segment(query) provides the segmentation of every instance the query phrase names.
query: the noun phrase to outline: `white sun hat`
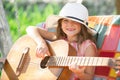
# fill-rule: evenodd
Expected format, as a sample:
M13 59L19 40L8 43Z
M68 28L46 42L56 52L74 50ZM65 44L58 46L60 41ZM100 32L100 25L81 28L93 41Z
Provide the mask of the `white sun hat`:
M93 35L97 34L95 33L97 32L89 27L88 26L88 10L87 9L83 4L79 3L67 3L61 10L59 14L60 15L52 15L48 16L48 18L46 20L46 26L49 28L53 27L57 27L58 20L62 18L66 18L80 23L84 25L85 25L85 27L89 30L87 31Z

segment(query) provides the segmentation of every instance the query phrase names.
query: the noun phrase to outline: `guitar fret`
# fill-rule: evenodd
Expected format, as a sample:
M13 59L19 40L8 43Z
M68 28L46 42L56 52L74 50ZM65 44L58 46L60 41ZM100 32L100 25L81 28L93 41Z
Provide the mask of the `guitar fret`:
M81 64L79 65L83 66L84 64L84 59L85 58L81 57Z
M76 57L76 63L78 66L78 57Z
M53 60L54 65L58 66L57 63L57 58L56 56Z
M67 58L67 67L69 64L69 58Z
M56 57L56 65L59 66L60 66L60 57Z
M79 65L79 57L77 57L77 65Z
M93 59L94 61L93 57L90 57L88 64L88 66L94 65L93 64Z
M78 59L78 64L81 65L81 61L82 61L80 56Z
M61 61L60 66L63 62L63 56L61 56L61 60L59 61Z
M52 57L52 62L55 67L56 64L56 57Z
M89 64L91 57L88 57L87 66L89 66Z
M69 57L68 60L68 66L70 66L71 62L71 57Z
M103 66L108 66L108 64L109 58L104 58L102 62Z
M60 66L60 57L55 57L57 58L56 61L56 66Z
M91 57L88 57L88 61L87 66L89 64Z
M50 65L54 66L54 62L55 64L54 59L52 56L49 60L50 60L47 65L49 66Z
M69 58L67 58L67 63L66 61L67 65L65 66L68 66L69 62Z
M72 58L73 60L72 64L75 63L75 58L74 57Z
M96 62L96 66L97 64L98 66L99 58L97 58Z
M62 63L62 56L60 56L60 60L59 58L60 62L59 65L63 64Z
M85 57L85 61L84 65L87 66L88 65L89 57Z
M93 65L94 67L97 63L97 57L93 58Z
M68 58L66 58L66 61L65 66L68 66Z
M59 57L56 57L56 66L59 66L59 61L60 63Z
M64 57L62 57L61 65L64 66Z
M84 59L83 66L85 66L85 59L87 58L83 57L84 58L83 61Z
M103 59L102 58L98 58L98 63L97 64L98 66L102 66Z
M76 58L74 57L73 56L74 62L72 63L76 64Z
M64 57L62 55L61 60L61 64L60 65L64 64Z
M67 58L65 56L65 61L64 66L68 65L67 64Z
M66 61L66 57L62 57L64 58L63 62L63 66L65 66Z
M66 65L67 67L69 63L69 58L67 58Z
M71 65L72 61L72 57L70 57L70 61L69 65Z
M69 63L69 58L67 58L66 65L67 67Z
M55 58L52 57L51 60L53 61L51 62L54 67L55 63Z
M67 64L67 59L68 58L64 57L65 61L64 66L68 65Z
M75 63L74 62L74 58L72 56L71 60L72 60L71 64Z

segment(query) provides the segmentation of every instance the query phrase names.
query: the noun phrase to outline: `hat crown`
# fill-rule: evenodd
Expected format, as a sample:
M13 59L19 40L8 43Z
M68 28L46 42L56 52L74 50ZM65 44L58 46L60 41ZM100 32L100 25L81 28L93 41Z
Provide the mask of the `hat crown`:
M84 21L87 22L88 18L88 11L86 7L80 3L67 3L61 10L59 14L59 16L67 17L68 16L76 18Z

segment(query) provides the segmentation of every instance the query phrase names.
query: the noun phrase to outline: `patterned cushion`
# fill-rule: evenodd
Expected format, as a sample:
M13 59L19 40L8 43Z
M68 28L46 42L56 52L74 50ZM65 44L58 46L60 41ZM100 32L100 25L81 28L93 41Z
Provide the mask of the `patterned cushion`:
M116 58L120 56L120 15L109 15L107 16L90 16L89 19L89 27L91 27L95 29L98 33L98 35L97 44L99 53L99 57L107 57ZM116 74L114 69L107 66L104 67L96 67L95 71L95 75L94 80L120 80L120 78L116 76L118 75Z

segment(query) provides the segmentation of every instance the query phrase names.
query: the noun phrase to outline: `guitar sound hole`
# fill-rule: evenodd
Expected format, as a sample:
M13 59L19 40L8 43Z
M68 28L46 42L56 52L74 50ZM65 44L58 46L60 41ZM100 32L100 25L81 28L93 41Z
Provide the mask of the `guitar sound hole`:
M46 65L50 57L51 56L47 56L41 61L40 66L42 68L46 68L47 66Z

